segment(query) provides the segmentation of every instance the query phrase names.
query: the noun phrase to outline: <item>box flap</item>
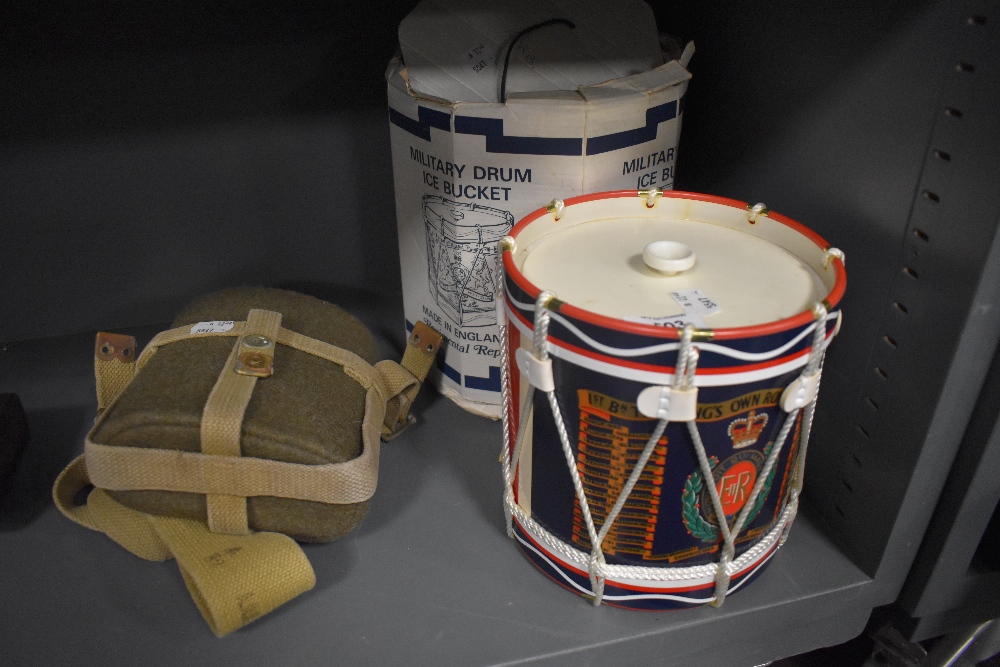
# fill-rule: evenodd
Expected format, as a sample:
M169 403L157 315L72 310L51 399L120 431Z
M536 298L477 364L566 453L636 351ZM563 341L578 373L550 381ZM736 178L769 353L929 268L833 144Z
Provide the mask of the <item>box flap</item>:
M592 86L580 87L578 92L586 100L604 99L640 93L653 93L678 84L691 78L691 74L677 61L671 61L656 68L630 76L608 81Z
M399 42L410 88L416 95L455 102L500 102L500 85L504 61L511 39L527 28L554 18L572 21L574 29L562 24L548 25L521 36L512 51L506 80L507 93L571 90L645 72L664 64L654 17L650 7L641 0L608 3L600 0L510 0L500 3L477 0L424 0L399 24Z

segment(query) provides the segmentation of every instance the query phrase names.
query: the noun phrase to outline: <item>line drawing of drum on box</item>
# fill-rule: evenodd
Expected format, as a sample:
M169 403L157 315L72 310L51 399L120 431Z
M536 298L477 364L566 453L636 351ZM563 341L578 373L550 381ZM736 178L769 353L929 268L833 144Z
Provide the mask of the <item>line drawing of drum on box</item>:
M509 232L514 222L513 214L505 210L473 204L452 201L435 195L423 195L423 211L426 230L428 263L428 284L435 301L454 324L461 327L491 326L496 324L494 297L498 282L497 242Z
M764 207L708 195L653 190L598 193L554 202L522 219L499 244L503 265L503 289L497 309L503 335L503 469L508 532L531 562L557 583L600 604L652 610L719 604L759 575L784 540L797 510L824 351L841 326L838 305L847 284L842 253L804 226Z

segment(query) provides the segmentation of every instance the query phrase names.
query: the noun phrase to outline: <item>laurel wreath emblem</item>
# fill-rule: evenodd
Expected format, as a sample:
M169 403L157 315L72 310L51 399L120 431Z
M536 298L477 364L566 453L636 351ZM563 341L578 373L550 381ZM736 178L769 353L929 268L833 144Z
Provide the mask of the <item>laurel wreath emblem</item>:
M718 527L705 520L700 513L700 504L697 500L701 493L703 486L703 479L700 471L696 470L687 477L682 494L682 519L687 530L692 536L706 542L715 542L718 538ZM714 456L709 458L709 468L714 469L718 463L718 459Z
M705 542L717 542L719 538L719 530L718 526L709 522L701 515L699 498L703 487L703 479L700 471L696 470L687 477L682 494L682 520L689 534L698 539ZM774 464L749 514L745 525L749 525L757 517L765 503L770 491L778 466ZM770 441L763 451L765 459L770 455L774 443ZM715 456L709 458L709 467L714 470L719 461Z

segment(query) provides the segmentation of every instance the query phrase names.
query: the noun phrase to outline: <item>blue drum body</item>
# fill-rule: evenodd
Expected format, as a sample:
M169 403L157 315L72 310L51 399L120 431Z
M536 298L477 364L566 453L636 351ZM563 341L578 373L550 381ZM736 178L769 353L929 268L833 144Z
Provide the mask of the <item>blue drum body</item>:
M835 259L825 318L818 323L809 311L779 322L741 329L696 332L694 344L700 355L695 381L698 388L696 424L711 465L713 480L703 480L687 423L670 422L602 546L607 564L677 569L679 577L608 577L602 602L629 608L656 610L692 607L713 600L714 578L694 567L718 562L722 538L707 486L716 487L729 525L747 502L787 414L780 407L781 394L805 367L817 325L831 338L840 320L836 306L844 287L843 266ZM607 318L555 300L550 306L548 345L558 404L594 522L600 528L658 422L637 410L637 396L649 386L673 386L679 345L678 330ZM514 535L525 556L553 581L583 596L594 595L585 565L567 553L588 554L592 548L547 395L537 390L513 484L513 495L522 516L513 519ZM799 413L735 543L737 557L752 552L732 579L728 591L737 592L761 572L775 552L788 518L785 505L802 441L802 417ZM518 348L532 348L535 300L540 290L521 274L507 250L504 276L510 407L505 441L512 452L528 383L513 361ZM745 211L745 203L678 192L664 196L694 198ZM827 245L802 227L818 254L802 260L818 264ZM566 207L598 198L637 197L631 192L594 195L566 201ZM523 220L511 233L516 244L519 231L548 213L544 209ZM540 535L539 526L569 548L555 548ZM770 214L799 233L798 223Z

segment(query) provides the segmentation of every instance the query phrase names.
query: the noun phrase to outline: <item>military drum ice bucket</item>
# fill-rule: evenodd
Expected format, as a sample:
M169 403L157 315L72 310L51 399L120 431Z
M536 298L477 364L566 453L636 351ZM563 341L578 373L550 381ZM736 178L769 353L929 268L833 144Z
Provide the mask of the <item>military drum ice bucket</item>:
M498 311L503 333L504 438L503 463L508 530L527 557L553 581L595 602L640 609L669 609L722 603L727 595L747 585L764 568L787 535L797 509L824 352L840 325L839 305L846 283L842 254L804 226L763 207L702 194L635 190L601 193L555 202L525 217L501 242L504 293Z

